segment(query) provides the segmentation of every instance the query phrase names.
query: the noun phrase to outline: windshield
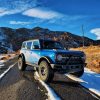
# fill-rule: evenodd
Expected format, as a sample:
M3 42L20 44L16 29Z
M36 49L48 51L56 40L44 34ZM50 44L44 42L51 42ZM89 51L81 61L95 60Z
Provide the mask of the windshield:
M63 45L59 42L55 41L42 41L43 50L44 49L64 49Z

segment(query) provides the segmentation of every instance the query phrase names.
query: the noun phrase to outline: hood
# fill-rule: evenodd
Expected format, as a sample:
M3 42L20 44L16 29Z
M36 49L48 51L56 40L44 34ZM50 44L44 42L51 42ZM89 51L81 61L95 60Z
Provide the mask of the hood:
M83 51L79 51L69 50L56 50L57 53L62 54L74 55L78 55L83 56L84 54L84 52Z
M46 49L44 51L48 52L46 51L53 53L61 54L74 55L78 55L83 56L84 54L84 52L80 51L68 50L60 50L56 49L58 50L54 49L50 50L52 49Z

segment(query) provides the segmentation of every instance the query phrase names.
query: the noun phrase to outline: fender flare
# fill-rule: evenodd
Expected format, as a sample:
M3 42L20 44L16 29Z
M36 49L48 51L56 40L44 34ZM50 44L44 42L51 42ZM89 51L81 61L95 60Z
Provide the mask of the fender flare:
M19 60L19 57L22 57L23 61L25 61L25 57L23 53L21 53L18 57Z
M49 64L53 64L53 62L50 57L44 56L40 58L38 62L38 66L42 60L46 60Z

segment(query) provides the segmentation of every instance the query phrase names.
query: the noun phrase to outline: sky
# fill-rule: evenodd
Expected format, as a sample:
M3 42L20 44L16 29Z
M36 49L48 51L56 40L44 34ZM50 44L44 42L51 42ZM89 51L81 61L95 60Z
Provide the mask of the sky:
M100 39L100 0L0 0L0 27L8 27L16 29L25 27L26 28L33 28L39 26L37 27L47 28L54 31L65 31L70 32L77 35L82 35L82 25L86 37L96 40Z

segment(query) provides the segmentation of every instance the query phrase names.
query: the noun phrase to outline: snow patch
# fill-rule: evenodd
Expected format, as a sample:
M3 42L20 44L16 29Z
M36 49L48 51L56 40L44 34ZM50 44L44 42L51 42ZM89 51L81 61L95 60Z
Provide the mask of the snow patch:
M44 82L40 79L38 73L36 71L35 74L38 78L37 78L41 84L45 87L48 92L48 96L49 98L47 99L52 100L61 100L55 93L52 88L51 88Z
M5 65L4 64L0 64L0 68L3 68L1 67Z
M6 64L3 64L11 59L13 59L15 56L15 54L10 54L10 56L12 56L8 58L10 59L1 60L3 58L8 56L9 54L4 54L6 55L0 55L0 69L1 68Z
M87 84L85 83L80 83L91 91L98 95L99 97L100 95L100 74L98 74L94 72L89 70L90 69L85 68L85 70L84 75L80 78L88 82Z
M66 74L67 77L75 81L79 82L83 83L81 82L87 83L87 82L81 79L74 76L75 75Z
M3 65L4 67L4 64L5 60L0 60L0 67L1 69ZM0 54L0 59L4 57L6 57L1 55Z
M70 79L80 82L80 84L87 88L91 91L99 96L100 96L100 74L98 74L94 72L87 68L86 67L83 75L83 76L79 78L77 78L71 75L65 75L68 76Z
M0 55L0 59L4 57L6 56Z
M0 64L2 64L7 61L4 60L0 60Z

